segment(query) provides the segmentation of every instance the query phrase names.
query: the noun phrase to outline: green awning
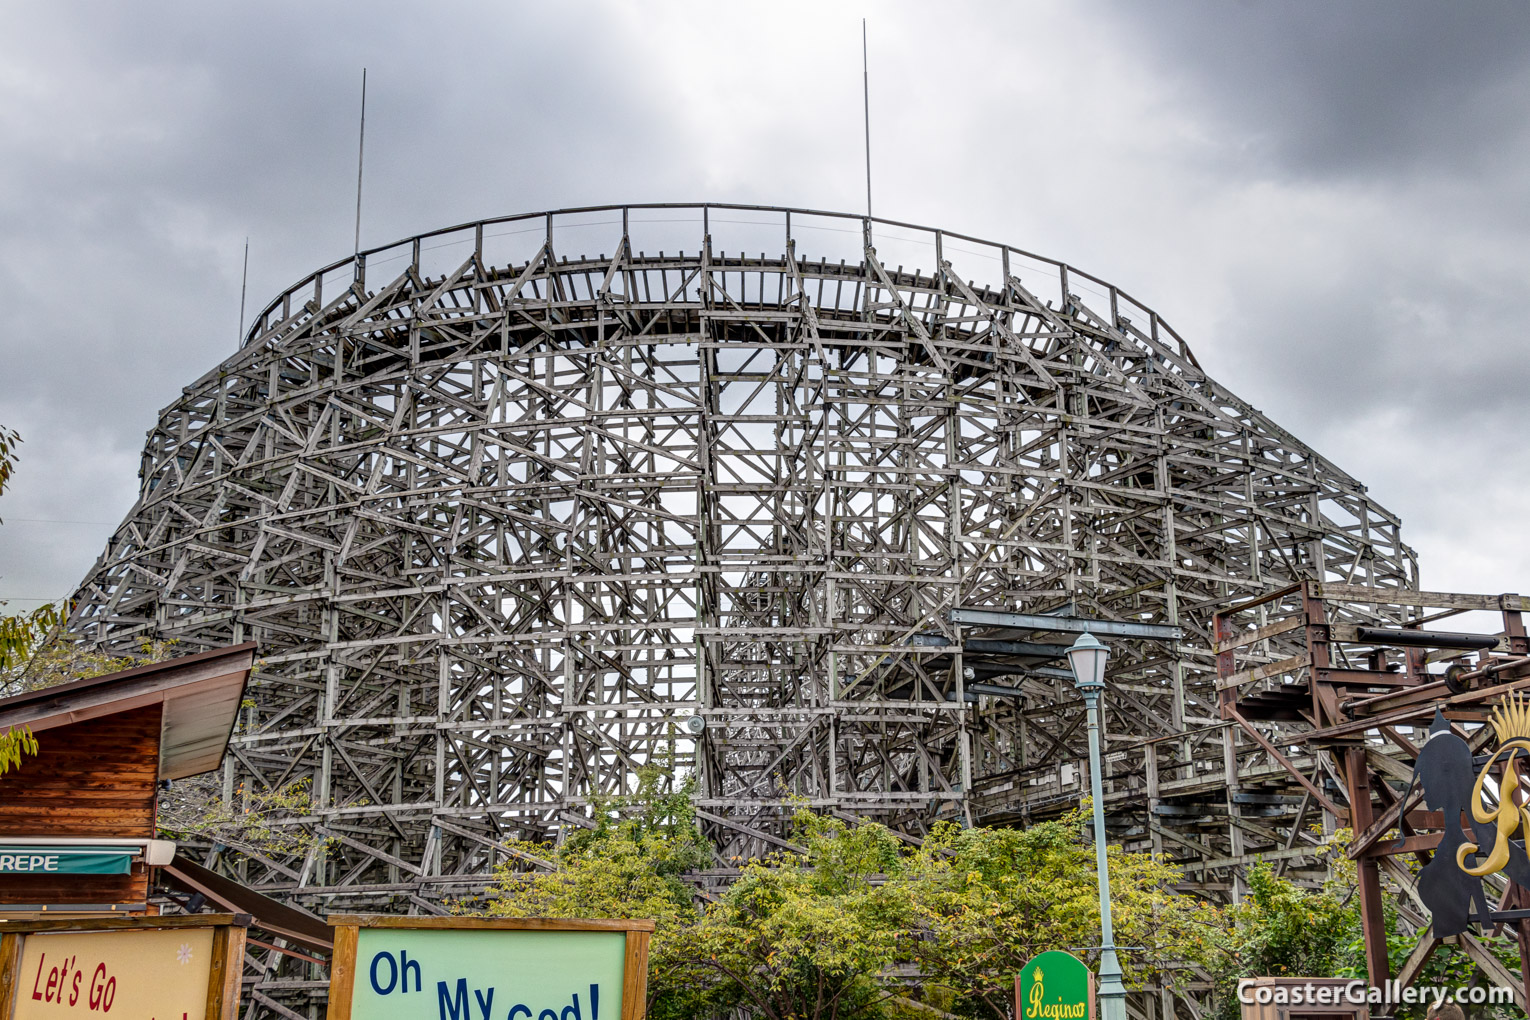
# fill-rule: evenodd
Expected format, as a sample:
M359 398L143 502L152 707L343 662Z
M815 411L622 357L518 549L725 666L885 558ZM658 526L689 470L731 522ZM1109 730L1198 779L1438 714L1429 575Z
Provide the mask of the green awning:
M22 845L0 843L0 875L43 874L78 874L115 875L130 874L132 860L144 852L140 846Z

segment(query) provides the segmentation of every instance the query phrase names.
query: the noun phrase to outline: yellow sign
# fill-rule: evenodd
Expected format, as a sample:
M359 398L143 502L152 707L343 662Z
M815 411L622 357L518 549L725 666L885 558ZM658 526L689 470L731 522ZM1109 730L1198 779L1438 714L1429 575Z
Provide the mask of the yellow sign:
M214 936L212 928L159 930L128 930L29 934L24 938L17 975L12 1020L206 1020Z

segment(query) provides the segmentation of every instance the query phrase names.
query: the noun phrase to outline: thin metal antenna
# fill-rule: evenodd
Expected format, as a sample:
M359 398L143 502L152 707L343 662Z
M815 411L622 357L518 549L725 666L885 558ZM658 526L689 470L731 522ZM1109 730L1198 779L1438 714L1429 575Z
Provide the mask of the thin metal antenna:
M361 217L362 189L362 178L364 162L365 118L366 90L366 68L363 68L361 103L360 132L358 155L358 177L354 242L353 253L359 254L359 236Z
M866 29L866 21L864 17L862 22L863 32L863 90L865 141L866 176L867 186L867 216L871 218L872 210L871 162L869 123L869 68L867 54Z
M245 319L247 288L248 268L249 240L247 236L245 241L244 250L243 270L241 290L239 342L243 342L245 332L244 327Z

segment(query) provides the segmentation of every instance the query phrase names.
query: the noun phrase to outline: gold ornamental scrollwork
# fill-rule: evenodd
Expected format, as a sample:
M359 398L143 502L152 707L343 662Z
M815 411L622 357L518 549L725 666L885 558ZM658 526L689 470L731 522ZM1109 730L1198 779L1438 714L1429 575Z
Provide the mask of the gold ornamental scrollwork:
M1490 720L1499 741L1499 746L1478 774L1472 789L1471 806L1472 817L1479 824L1494 823L1496 830L1493 846L1482 863L1468 867L1466 859L1481 852L1477 843L1467 842L1457 848L1456 859L1460 868L1469 875L1481 878L1501 871L1510 860L1510 839L1522 829L1530 834L1530 805L1519 800L1519 759L1530 760L1530 701L1516 692L1505 697L1493 711ZM1483 785L1502 756L1502 775L1498 782L1497 805L1484 802Z

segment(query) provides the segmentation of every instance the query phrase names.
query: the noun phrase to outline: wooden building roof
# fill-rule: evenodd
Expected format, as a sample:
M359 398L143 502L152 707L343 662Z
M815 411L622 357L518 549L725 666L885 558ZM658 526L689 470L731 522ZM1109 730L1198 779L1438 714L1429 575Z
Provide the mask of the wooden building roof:
M254 661L255 643L248 642L0 699L0 732L24 725L37 732L154 705L162 705L158 773L158 779L180 779L220 767Z

